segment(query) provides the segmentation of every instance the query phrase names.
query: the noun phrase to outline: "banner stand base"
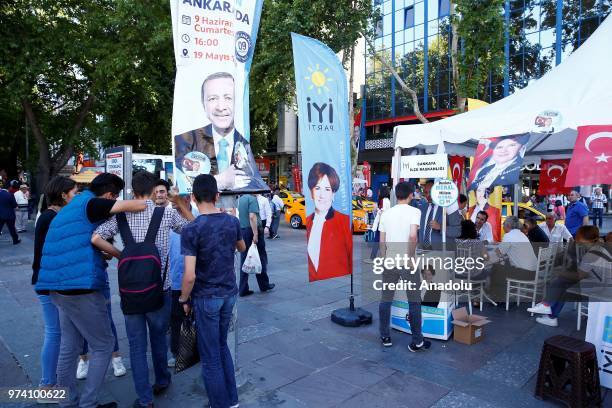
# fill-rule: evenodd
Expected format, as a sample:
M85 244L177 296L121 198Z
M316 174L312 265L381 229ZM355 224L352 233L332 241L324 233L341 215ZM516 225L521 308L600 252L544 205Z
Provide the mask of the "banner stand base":
M361 308L354 308L354 299L352 295L350 298L350 307L346 308L337 309L332 312L331 316L331 320L335 323L345 327L358 327L362 325L372 324L372 313Z

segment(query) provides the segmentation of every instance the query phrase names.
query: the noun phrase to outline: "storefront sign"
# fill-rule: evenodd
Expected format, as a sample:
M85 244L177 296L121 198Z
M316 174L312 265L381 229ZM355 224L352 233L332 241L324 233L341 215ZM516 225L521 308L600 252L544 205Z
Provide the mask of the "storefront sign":
M120 146L118 147L110 148L105 151L105 164L106 172L117 175L118 177L122 178L125 184L125 189L120 194L119 199L127 199L131 198L132 191L131 187L132 171L132 146Z
M448 158L447 154L432 154L429 155L402 156L401 160L400 177L405 179L412 178L447 178Z

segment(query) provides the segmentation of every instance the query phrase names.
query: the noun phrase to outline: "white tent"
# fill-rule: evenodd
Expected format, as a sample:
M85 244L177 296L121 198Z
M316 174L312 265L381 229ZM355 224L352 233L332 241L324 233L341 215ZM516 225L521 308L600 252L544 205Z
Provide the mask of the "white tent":
M576 138L576 127L583 125L612 124L612 43L612 18L608 17L583 45L574 52L562 63L552 69L537 81L533 81L526 87L503 99L483 108L427 124L405 125L394 127L395 148L428 147L429 152L435 151L436 147L430 147L445 143L447 153L467 155L476 147L477 139L523 133L534 131L536 118L544 112L554 112L560 114L560 120L552 133L540 133L536 136L532 136L530 143L527 147L526 162L539 162L539 158L551 158L570 157Z

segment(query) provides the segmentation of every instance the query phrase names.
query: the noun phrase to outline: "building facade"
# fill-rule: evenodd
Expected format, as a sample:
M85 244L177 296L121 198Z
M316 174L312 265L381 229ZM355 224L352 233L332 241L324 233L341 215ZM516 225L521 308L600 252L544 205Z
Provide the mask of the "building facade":
M529 81L540 77L554 66L559 64L588 38L612 9L612 0L505 0L501 12L504 19L504 71L490 74L480 99L489 102L494 102L527 85ZM427 117L433 120L453 115L457 97L452 84L450 0L373 0L381 18L376 23L375 46L378 54L392 64L405 82L417 92L420 110ZM365 96L362 100L362 128L359 161L367 160L372 166L374 186L389 177L393 142L392 135L393 127L400 124L418 123L411 101L403 92L395 80L383 67L381 63L368 57L366 52L366 73Z

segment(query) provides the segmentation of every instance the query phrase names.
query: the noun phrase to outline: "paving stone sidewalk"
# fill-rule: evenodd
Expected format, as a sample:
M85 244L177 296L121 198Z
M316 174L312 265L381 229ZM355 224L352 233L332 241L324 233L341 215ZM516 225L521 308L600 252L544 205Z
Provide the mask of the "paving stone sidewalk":
M240 407L497 407L536 407L559 406L553 402L536 400L533 396L540 351L544 339L555 334L565 334L584 338L584 323L582 332L576 332L575 313L569 305L561 316L559 328L541 326L521 308L508 311L487 304L482 313L494 322L486 327L486 339L480 344L468 346L449 341L433 341L431 351L413 354L406 349L411 336L393 331L394 346L385 350L380 346L378 334L378 302L363 303L357 296L357 303L374 314L374 325L357 328L344 328L330 322L330 311L348 305L349 281L346 277L308 284L305 248L305 230L292 230L282 221L278 239L266 242L270 259L269 274L276 287L272 292L239 299L237 342ZM30 283L33 242L33 232L22 234L23 244L12 246L6 233L0 237L0 387L36 385L40 377L39 355L43 337L43 327L40 306ZM121 407L130 407L136 398L129 368L129 354L124 322L116 292L116 261L110 270L114 322L117 326L120 348L129 374L117 379L109 369L100 402L117 401ZM205 407L207 402L199 365L173 377L173 383L166 395L155 399L156 407ZM355 266L357 276L362 266L360 255L363 237L355 236ZM612 397L608 396L603 405L612 406ZM251 288L256 290L256 281L251 278ZM355 285L358 290L361 283L356 279ZM33 406L25 403L12 406Z

